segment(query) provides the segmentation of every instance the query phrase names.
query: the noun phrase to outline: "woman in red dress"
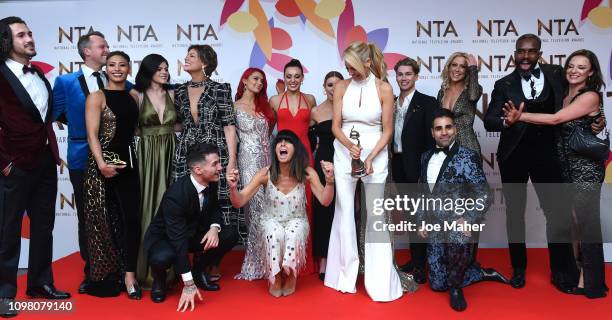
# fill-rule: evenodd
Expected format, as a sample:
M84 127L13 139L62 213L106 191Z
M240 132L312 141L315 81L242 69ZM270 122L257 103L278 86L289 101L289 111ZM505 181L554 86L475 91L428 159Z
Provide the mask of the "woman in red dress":
M296 134L301 142L306 148L309 158L309 166L313 166L313 157L308 135L309 126L312 122L310 112L312 107L317 104L313 95L302 93L300 90L304 77L303 68L299 60L293 59L284 66L284 82L286 90L270 98L270 105L275 110L277 119L277 131L290 130ZM312 254L311 237L309 234L307 245L307 263L303 274L310 274L315 272L314 262ZM307 201L306 208L309 224L312 225L311 190L307 185L306 190L306 197Z

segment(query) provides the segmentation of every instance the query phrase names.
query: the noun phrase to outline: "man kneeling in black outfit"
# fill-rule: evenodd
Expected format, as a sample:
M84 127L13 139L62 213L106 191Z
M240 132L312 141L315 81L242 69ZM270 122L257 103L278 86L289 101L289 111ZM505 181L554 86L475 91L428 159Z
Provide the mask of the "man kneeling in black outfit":
M186 160L192 174L182 177L171 185L164 194L158 210L145 235L144 245L154 277L151 298L154 302L163 302L166 296L165 289L166 271L173 263L175 272L181 275L184 285L179 303L179 310L182 306L184 311L191 303L191 311L194 307L196 294L202 300L198 288L213 291L220 290L219 285L210 281L203 271L205 267L218 264L225 254L236 244L238 237L236 230L227 228L221 229L221 214L217 195L219 175L222 169L217 147L203 143L191 146ZM189 252L194 252L194 262L192 267L187 256Z

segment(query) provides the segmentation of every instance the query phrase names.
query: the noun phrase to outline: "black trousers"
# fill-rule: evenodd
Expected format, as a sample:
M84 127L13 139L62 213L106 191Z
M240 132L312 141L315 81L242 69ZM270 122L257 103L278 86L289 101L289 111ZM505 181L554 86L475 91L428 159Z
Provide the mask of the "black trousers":
M20 253L22 222L22 214L26 212L30 220L30 236L27 287L33 287L53 284L53 278L51 266L52 261L53 231L55 219L55 208L57 193L57 178L56 163L49 148L41 155L40 164L33 170L24 170L14 167L8 177L0 175L0 297L14 298L17 290L17 275Z
M192 268L192 272L201 272L208 266L219 265L223 257L235 246L238 241L239 236L236 229L225 227L219 234L219 242L218 247L202 252L203 248L199 243L204 235L198 236L190 241L190 252L194 252L194 264ZM148 259L152 270L155 276L166 271L175 262L176 254L175 250L167 239L160 239L151 246L148 252Z
M564 199L568 198L561 192L560 183L562 182L561 173L555 153L553 141L532 139L524 139L506 160L499 163L501 177L506 208L506 224L511 262L514 269L523 270L527 268L527 252L525 242L525 216L527 183L530 178L546 219L546 229L548 241L550 268L553 273L567 273L572 277L577 274L573 251L569 240L570 234L570 206Z
M89 256L88 252L84 212L83 187L85 170L69 169L69 174L74 193L78 222L78 239L80 255L85 264L84 269L85 278L89 276Z
M407 190L414 196L416 196L418 191L417 186L417 181L406 176L403 162L401 154L393 154L391 161L392 180L396 183L405 184L403 188L406 187L413 190ZM412 267L425 269L427 250L427 243L420 238L416 232L409 232L411 259ZM410 216L410 222L416 223L416 216Z

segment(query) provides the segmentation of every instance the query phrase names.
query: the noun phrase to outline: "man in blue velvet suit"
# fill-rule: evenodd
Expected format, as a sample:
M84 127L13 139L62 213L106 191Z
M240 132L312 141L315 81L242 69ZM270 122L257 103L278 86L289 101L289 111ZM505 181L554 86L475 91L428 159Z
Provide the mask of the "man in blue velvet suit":
M76 205L78 221L78 234L80 253L85 263L84 271L85 278L79 287L79 293L85 293L88 281L89 265L83 213L83 180L87 164L87 159L89 150L86 136L85 117L85 102L89 93L102 89L107 83L106 74L101 70L106 62L106 57L109 52L109 47L102 33L98 32L92 32L80 37L78 41L78 51L84 62L79 71L74 72L60 76L56 79L53 90L53 95L55 103L54 114L54 120L59 118L67 120L68 128L68 166L70 178L73 187Z
M480 281L496 281L504 283L509 282L500 274L492 268L482 268L472 260L473 241L472 232L479 232L487 225L483 223L484 216L490 204L490 190L486 180L479 154L461 146L455 141L456 131L453 113L446 109L438 109L434 115L432 123L432 134L437 146L421 155L421 180L425 199L441 200L442 206L427 202L425 209L417 212L419 235L428 239L427 252L430 286L435 291L450 291L450 306L457 311L463 311L467 306L461 287ZM439 230L423 230L422 225L439 226ZM452 202L452 209L448 204Z

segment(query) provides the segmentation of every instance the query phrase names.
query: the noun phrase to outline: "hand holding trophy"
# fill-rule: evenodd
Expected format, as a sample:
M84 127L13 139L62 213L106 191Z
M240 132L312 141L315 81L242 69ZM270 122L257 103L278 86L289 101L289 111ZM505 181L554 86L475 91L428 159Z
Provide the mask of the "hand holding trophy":
M353 158L351 162L351 175L354 177L360 178L365 176L367 175L364 162L359 158ZM355 140L357 140L357 146L360 150L361 148L360 141L359 139L360 135L358 131L354 130L354 125L349 134L349 138Z

